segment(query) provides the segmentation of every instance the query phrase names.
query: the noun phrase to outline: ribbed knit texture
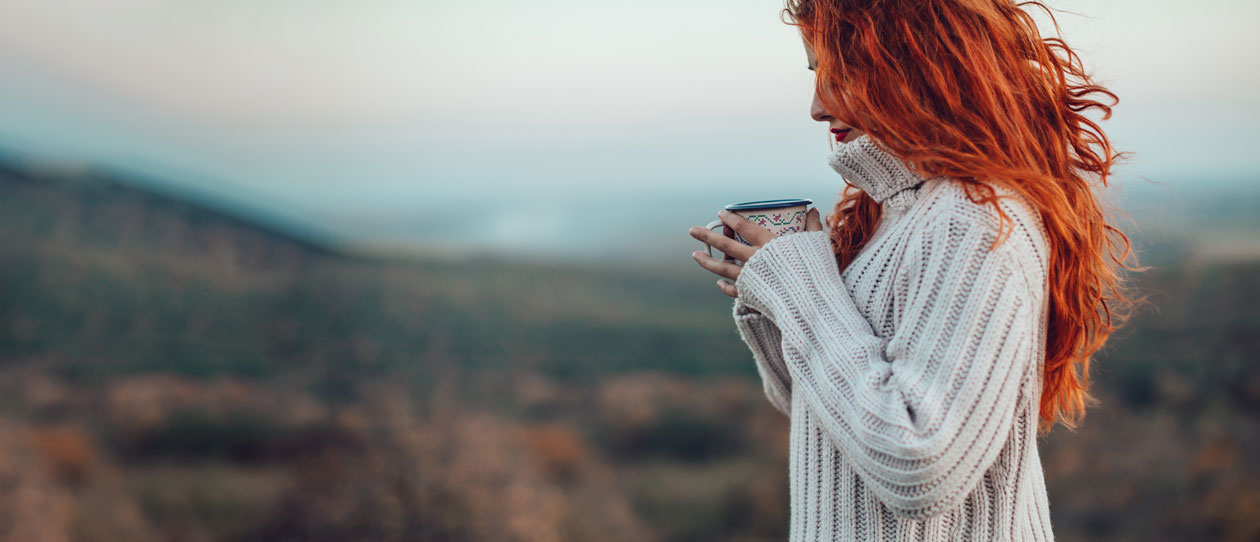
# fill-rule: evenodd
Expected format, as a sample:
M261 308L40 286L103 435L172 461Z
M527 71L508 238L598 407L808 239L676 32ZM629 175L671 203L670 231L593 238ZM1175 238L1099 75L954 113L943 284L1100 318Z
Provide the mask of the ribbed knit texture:
M841 274L826 231L788 234L768 242L745 263L736 284L739 294L732 311L740 334L751 350L771 404L790 418L790 541L928 541L1053 540L1048 502L1036 441L1048 310L1048 244L1038 212L1012 191L995 185L998 194L1017 197L999 203L1014 222L1014 232L992 251L988 249L998 235L999 217L990 205L970 202L960 184L942 178L924 180L865 136L837 148L828 158L835 171L882 203L883 215L874 237Z

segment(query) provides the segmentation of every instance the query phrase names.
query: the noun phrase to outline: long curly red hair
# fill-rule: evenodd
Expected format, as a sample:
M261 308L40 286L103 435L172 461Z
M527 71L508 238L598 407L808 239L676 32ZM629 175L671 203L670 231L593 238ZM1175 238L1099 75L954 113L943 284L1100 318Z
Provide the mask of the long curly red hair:
M1049 431L1056 421L1073 428L1093 400L1089 393L1090 358L1129 317L1139 301L1126 297L1127 286L1118 268L1141 271L1124 263L1132 253L1128 236L1107 222L1091 184L1106 185L1114 163L1130 153L1115 153L1106 134L1085 112L1095 108L1107 119L1119 98L1090 79L1078 55L1059 37L1042 38L1033 17L1023 9L1027 4L1044 9L1058 33L1058 22L1044 3L1003 0L787 0L784 23L797 26L816 57L817 92L827 111L841 121L862 130L925 177L947 176L965 184L967 196L976 203L992 203L1006 224L1011 224L989 183L1011 188L1038 208L1050 240L1050 314L1040 412L1042 432ZM869 239L880 219L880 205L863 191L850 187L843 192L827 222L843 270ZM1093 97L1109 98L1110 105Z

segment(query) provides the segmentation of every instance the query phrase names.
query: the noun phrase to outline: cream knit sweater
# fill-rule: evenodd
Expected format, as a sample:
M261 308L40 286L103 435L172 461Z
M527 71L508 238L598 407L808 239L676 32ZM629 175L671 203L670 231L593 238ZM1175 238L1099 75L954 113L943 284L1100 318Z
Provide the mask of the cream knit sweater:
M838 147L828 158L833 169L881 203L883 218L873 238L841 274L826 231L782 235L763 246L746 262L736 283L739 296L732 311L742 338L750 346L771 405L790 417L790 541L931 541L1052 540L1047 494L1037 448L1038 417L1048 313L1048 243L1038 212L1014 192L994 185L1005 211L1014 221L1014 230L993 252L988 249L998 235L999 217L990 205L970 202L960 184L944 178L922 179L866 136Z

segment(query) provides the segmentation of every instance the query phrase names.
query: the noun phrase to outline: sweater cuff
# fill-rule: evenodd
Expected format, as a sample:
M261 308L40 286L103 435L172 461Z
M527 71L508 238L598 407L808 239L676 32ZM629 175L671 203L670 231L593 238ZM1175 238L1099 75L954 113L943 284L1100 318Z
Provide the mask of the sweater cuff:
M777 324L780 318L794 307L815 298L819 289L828 290L840 288L847 297L848 292L841 279L828 233L824 231L812 231L784 235L773 239L756 251L744 265L736 281L739 300L749 308L761 312Z
M736 320L743 320L752 319L756 317L764 318L765 316L760 312L744 303L742 300L737 298L734 303L733 310L733 315Z
M757 370L761 378L765 394L772 406L787 416L791 417L792 378L783 358L782 349L782 335L773 322L763 314L755 311L737 299L733 307L734 318L740 337L752 352Z

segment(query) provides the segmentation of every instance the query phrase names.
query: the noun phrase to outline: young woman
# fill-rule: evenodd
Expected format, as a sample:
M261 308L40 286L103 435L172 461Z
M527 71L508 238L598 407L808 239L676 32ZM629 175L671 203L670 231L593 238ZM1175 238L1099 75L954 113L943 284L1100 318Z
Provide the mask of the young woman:
M1133 308L1118 271L1130 253L1128 237L1107 223L1090 184L1105 184L1117 155L1099 126L1082 114L1096 108L1109 117L1116 95L1092 83L1076 55L1058 38L1043 39L1024 5L1005 0L790 0L785 12L802 33L810 69L818 74L811 116L827 125L837 143L828 162L849 183L824 226L816 208L810 211L807 231L778 237L729 211L721 214L726 226L751 241L751 247L697 226L689 234L725 252L726 262L695 252L697 263L719 276L718 287L734 299L734 320L753 354L771 404L791 419L791 540L1053 540L1050 512L1036 438L1058 421L1070 426L1085 412L1089 359ZM1116 259L1108 232L1118 233L1125 253ZM1110 106L1090 98L1096 94L1111 98Z

